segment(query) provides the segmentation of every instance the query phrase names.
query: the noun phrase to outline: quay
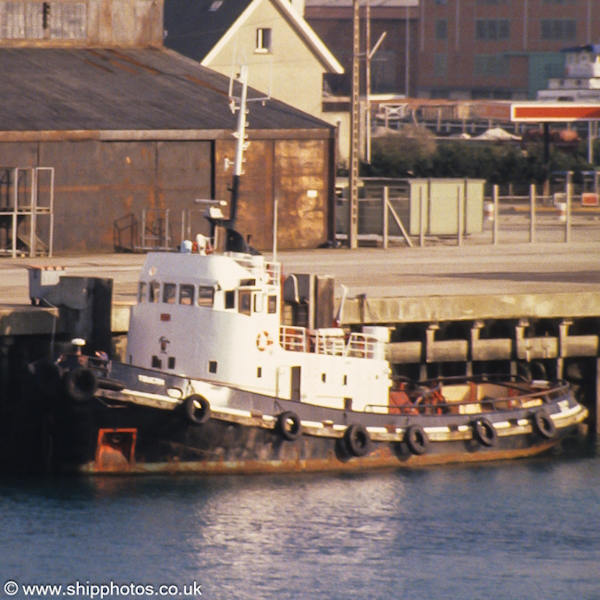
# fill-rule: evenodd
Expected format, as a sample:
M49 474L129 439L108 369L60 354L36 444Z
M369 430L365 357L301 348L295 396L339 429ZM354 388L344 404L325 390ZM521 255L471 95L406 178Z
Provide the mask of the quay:
M588 431L592 434L600 433L600 240L567 244L444 245L441 241L423 248L394 247L390 248L326 249L281 252L275 257L281 263L284 275L307 274L332 281L337 311L346 286L346 297L341 315L343 324L352 327L363 325L388 325L392 331L388 357L396 374L417 378L468 373L513 373L534 377L564 378L572 384L579 400L589 409ZM30 267L57 268L74 282L91 280L109 282L109 320L104 326L110 330L111 350L116 356L122 348L128 326L129 307L135 300L138 276L145 254L106 254L0 260L0 409L5 415L18 413L20 397L27 392L25 365L48 354L51 344L69 341L80 325L77 300L66 313L56 306L32 306L29 291ZM0 443L0 457L5 444L14 443L11 435Z

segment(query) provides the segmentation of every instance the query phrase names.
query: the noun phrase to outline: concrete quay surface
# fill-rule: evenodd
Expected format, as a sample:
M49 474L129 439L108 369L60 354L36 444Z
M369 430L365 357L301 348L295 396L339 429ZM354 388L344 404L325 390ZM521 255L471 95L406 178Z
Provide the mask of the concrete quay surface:
M349 299L364 293L367 298L412 298L533 294L579 294L600 296L600 241L589 242L481 245L438 245L410 248L399 246L385 250L381 248L327 249L279 252L277 256L284 273L307 273L334 276L336 284L336 297L341 295L341 283L347 287ZM114 280L113 299L117 302L134 302L139 271L145 259L144 254L97 254L81 256L58 256L51 258L0 258L0 305L30 304L28 289L29 276L27 266L63 266L65 275L110 278Z

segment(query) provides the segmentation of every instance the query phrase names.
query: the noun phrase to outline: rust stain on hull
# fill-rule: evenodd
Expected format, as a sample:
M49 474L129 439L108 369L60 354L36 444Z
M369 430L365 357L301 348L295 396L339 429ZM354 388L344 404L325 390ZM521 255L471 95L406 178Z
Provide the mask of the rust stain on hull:
M434 454L397 456L390 445L372 451L369 455L360 458L354 457L342 461L333 454L325 458L304 459L217 461L177 461L153 463L113 461L92 462L72 470L83 474L98 475L191 474L243 474L349 472L360 472L387 469L415 469L439 465L480 463L532 457L546 452L559 443L561 438L541 443L529 448L488 450L468 452L454 452L446 454Z

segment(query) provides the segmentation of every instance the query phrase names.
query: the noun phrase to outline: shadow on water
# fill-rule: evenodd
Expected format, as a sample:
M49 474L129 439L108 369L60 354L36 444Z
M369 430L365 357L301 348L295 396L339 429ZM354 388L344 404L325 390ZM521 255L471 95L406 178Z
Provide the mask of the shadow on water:
M0 480L0 528L4 553L0 572L5 579L68 583L76 581L202 584L202 598L314 598L335 600L360 595L373 599L403 599L483 597L511 598L566 597L597 599L598 565L600 561L600 524L596 516L600 493L599 445L568 440L561 449L543 457L498 464L345 475L285 475L190 477L5 478Z

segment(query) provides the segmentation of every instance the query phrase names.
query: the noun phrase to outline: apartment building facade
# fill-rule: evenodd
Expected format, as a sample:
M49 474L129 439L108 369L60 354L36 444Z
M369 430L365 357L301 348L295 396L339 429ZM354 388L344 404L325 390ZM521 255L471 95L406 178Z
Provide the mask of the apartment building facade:
M502 99L511 100L534 99L538 90L546 88L548 79L563 76L566 55L560 51L567 47L600 42L600 0L420 0L418 59L416 96L426 98L473 99Z

